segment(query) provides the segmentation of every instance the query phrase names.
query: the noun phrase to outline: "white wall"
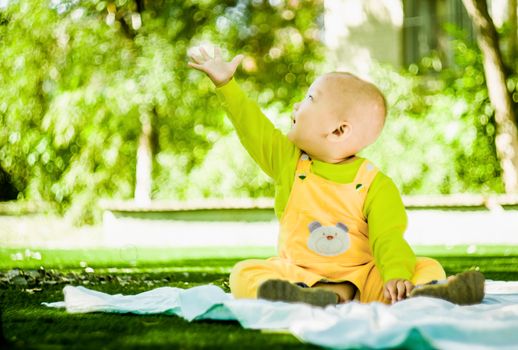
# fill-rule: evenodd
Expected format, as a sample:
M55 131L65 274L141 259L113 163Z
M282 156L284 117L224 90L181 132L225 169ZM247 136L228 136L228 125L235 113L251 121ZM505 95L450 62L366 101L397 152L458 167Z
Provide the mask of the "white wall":
M324 71L338 70L343 71L350 71L361 76L367 75L373 60L383 63L389 63L397 66L402 63L402 43L403 5L401 0L325 0L324 35L324 40L328 49L327 60Z

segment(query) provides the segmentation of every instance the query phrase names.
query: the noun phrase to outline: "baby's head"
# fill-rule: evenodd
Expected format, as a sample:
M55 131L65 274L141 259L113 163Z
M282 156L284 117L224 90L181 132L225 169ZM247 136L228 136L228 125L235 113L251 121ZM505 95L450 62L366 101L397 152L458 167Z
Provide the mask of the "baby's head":
M375 141L383 129L386 113L386 104L384 96L374 85L348 73L335 72L320 76L312 83L304 100L294 105L293 120L292 128L287 135L289 140L313 158L330 163L338 163L355 154Z

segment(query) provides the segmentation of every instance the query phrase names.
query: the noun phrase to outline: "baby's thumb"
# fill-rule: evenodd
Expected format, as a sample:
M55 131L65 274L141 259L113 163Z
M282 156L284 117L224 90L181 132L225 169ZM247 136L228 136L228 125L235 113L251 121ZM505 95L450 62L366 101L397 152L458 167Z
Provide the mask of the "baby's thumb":
M240 54L239 54L232 59L231 64L234 70L237 69L237 68L244 58L244 55Z

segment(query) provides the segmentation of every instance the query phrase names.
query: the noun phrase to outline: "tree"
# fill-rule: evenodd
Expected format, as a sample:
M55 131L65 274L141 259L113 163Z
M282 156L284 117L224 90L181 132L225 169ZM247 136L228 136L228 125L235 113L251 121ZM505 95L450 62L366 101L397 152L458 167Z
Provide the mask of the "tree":
M517 20L518 4L517 0L508 0L509 24L509 51L508 55L510 59L510 61L514 61L517 55L518 51L518 35Z
M92 222L99 218L98 198L130 199L134 196L139 140L146 140L147 159L151 158L149 150L154 148L152 196L182 199L190 171L202 162L216 140L231 132L210 82L187 67L187 49L204 41L216 42L232 53L242 52L248 57L238 77L246 77L245 89L261 92L261 104L265 107L275 105L280 109L288 109L313 78L319 58L318 18L322 10L321 1L289 1L285 2L213 0L173 1L89 0L85 1L11 0L0 11L0 123L0 165L8 174L23 197L51 202L60 213L67 213L78 222Z
M486 0L463 0L464 5L471 18L477 33L477 41L483 56L484 69L490 100L495 110L496 132L495 144L503 172L503 179L506 192L518 192L518 135L516 121L513 109L513 105L507 87L505 70L499 46L497 33L493 22L488 12Z
M153 137L155 133L153 126L153 122L156 117L156 106L145 104L139 108L139 119L141 128L136 156L136 163L135 186L134 196L135 202L139 205L147 205L151 200L152 173L153 163ZM112 26L116 19L120 24L122 29L121 31L131 44L134 50L139 49L135 42L135 38L139 29L142 27L142 15L145 8L145 2L142 0L131 1L126 7L118 8L114 3L110 3L107 7L107 20Z

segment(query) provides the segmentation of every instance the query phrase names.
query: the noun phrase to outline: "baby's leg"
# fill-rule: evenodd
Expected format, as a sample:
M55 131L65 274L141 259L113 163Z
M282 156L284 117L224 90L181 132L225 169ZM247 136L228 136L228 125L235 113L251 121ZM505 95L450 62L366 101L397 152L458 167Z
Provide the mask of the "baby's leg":
M273 258L266 260L252 259L239 262L232 269L229 280L230 288L232 293L235 298L257 298L257 293L260 285L267 280L281 280L295 283L299 283L311 286L323 279L322 276L310 272L298 266L291 264L284 260L279 258Z
M443 268L438 261L430 258L424 257L417 257L417 260L414 274L411 281L414 285L419 285L428 283L434 280L442 280L446 278L445 272Z
M482 273L473 270L464 272L447 278L441 265L435 260L428 258L418 258L418 263L416 267L416 271L412 279L415 287L410 296L414 297L419 296L425 296L443 299L459 305L467 305L480 303L484 297L484 285L485 279Z
M357 289L355 285L349 282L334 283L324 282L318 282L311 288L319 288L331 291L335 293L339 296L339 303L344 303L353 300Z
M324 307L328 305L335 305L339 303L340 298L338 294L332 291L322 288L309 288L306 286L289 282L285 280L273 279L269 279L262 283L259 287L257 294L258 298L273 301L293 302L310 304L315 306Z
M433 259L424 257L417 257L414 275L412 276L411 281L414 285L424 284L434 280L444 279L446 276L444 270L440 264L440 263ZM376 266L374 266L368 275L365 283L362 287L362 292L360 295L360 302L365 303L376 302L374 301L390 304L390 300L386 299L383 292L384 286L384 282L380 272Z

